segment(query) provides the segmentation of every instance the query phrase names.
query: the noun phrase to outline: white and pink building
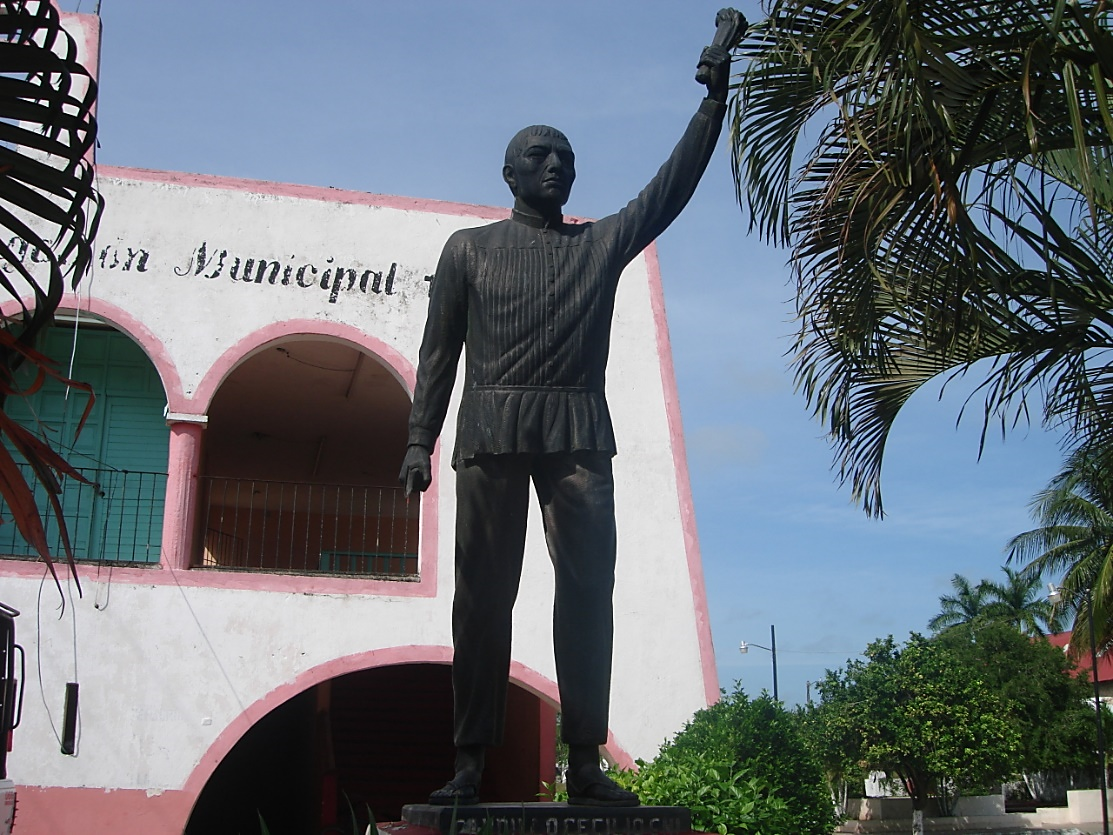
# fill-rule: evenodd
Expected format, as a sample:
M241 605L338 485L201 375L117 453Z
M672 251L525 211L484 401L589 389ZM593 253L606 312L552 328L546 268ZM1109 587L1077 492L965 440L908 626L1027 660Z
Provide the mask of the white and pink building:
M507 210L198 175L102 167L97 173L106 204L93 271L62 305L66 315L46 346L67 371L97 387L97 404L70 458L101 485L99 492L69 487L64 498L84 595L68 594L64 613L52 583L9 525L0 526L0 600L22 611L16 625L27 654L23 714L7 764L20 794L15 830L20 835L251 831L260 811L274 831L312 831L348 799L388 819L443 780L451 762L450 682L454 491L448 449L434 456L435 484L424 497L407 500L396 487L428 293L439 251L451 231L505 217ZM621 451L615 462L619 535L615 664L608 758L623 765L648 757L698 709L717 699L718 689L657 260L651 246L623 275L616 307L608 393ZM490 761L489 799L532 797L553 774L557 694L551 644L551 572L538 518L533 518L516 618L508 742ZM66 445L85 398L53 384L25 405L24 419L41 421ZM62 754L63 702L67 682L78 682L80 710L73 755ZM95 66L96 17L70 17Z

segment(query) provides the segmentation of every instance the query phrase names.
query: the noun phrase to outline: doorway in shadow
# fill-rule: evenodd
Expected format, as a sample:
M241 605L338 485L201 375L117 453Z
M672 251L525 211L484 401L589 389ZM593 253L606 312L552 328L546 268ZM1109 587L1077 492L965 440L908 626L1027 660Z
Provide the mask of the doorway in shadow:
M350 833L355 819L358 833L371 821L399 821L403 804L421 803L451 775L453 757L451 667L443 664L405 664L359 670L325 681L288 700L258 721L237 743L213 773L199 797L185 831L187 835L253 835L261 832L261 818L271 835L304 835L308 833ZM526 689L511 683L508 695L506 744L489 752L482 800L528 802L536 800L542 784L555 778L555 708Z

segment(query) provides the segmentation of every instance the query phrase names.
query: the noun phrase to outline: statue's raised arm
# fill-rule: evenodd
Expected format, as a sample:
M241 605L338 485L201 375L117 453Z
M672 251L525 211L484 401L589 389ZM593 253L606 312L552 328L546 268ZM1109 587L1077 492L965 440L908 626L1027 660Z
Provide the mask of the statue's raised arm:
M734 9L723 9L717 16L717 28L713 42L702 50L695 79L707 87L707 92L670 156L642 191L621 210L595 224L596 238L608 237L615 245L616 262L621 269L667 229L689 202L713 154L727 109L726 102L729 89L732 52L746 23L742 15Z

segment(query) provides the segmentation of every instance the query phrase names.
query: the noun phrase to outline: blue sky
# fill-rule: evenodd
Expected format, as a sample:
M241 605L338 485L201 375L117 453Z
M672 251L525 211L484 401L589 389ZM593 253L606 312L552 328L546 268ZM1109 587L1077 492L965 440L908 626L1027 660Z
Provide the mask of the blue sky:
M505 142L521 126L541 122L564 129L576 150L578 178L567 211L582 216L608 215L636 194L668 154L702 95L692 76L701 48L710 41L720 0L568 0L550 5L514 0L331 0L327 3L249 0L103 0L99 161L106 164L226 175L489 205L509 205L499 171ZM886 520L868 520L833 479L830 450L793 387L785 356L793 329L793 291L784 253L747 234L748 218L735 201L725 140L687 211L658 241L721 684L729 689L737 679L751 695L771 687L770 654L759 649L739 655L739 640L768 645L770 624L776 624L781 697L789 703L803 702L807 685L878 637L925 629L954 573L997 579L1007 539L1030 526L1026 503L1055 474L1061 461L1056 439L1037 426L990 440L979 463L977 407L956 430L961 386L940 402L927 391L911 402L890 440L884 474ZM63 0L63 9L93 12L96 0ZM762 16L756 2L738 4L751 20Z

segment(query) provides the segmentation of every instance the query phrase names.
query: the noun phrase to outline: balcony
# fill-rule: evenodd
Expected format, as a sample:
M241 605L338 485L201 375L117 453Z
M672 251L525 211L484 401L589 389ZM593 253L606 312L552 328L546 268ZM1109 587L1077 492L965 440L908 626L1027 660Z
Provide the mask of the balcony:
M406 498L400 488L307 483L214 476L201 477L199 512L203 533L195 567L205 569L368 576L398 580L418 580L418 498Z
M320 484L222 477L201 477L199 511L203 535L193 567L205 569L363 576L407 581L419 579L417 551L419 502L415 496L407 500L400 488ZM76 561L130 565L158 565L161 547L166 473L79 468L80 473L97 484L99 489L66 478L60 500ZM34 560L38 555L10 520L0 526L0 553L1 557ZM58 525L51 514L44 524L52 557L64 556ZM35 497L41 512L50 508L44 489L35 481ZM34 478L29 466L21 465L25 477Z
M60 501L75 560L86 562L107 562L115 564L158 564L160 555L166 478L166 473L79 468L77 472L97 484L95 488L72 479L64 479ZM35 478L29 464L20 464L20 471L33 484L36 503L44 518L48 547L55 558L65 557L58 524L51 512L46 492ZM39 556L19 533L13 521L6 519L7 524L0 526L0 556L35 559Z

